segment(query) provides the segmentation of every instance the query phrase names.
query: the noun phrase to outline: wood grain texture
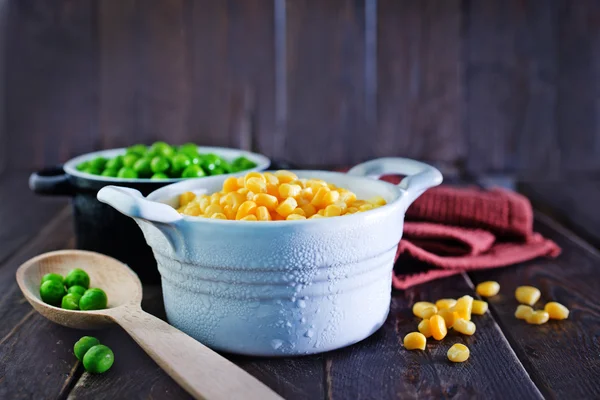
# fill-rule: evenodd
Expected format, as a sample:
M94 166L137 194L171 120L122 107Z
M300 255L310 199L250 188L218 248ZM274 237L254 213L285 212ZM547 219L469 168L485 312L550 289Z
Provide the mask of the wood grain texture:
M468 154L467 167L472 172L481 173L485 172L518 171L524 175L546 176L558 173L560 166L560 142L554 116L558 105L556 86L559 72L557 62L558 10L556 1L525 2L518 0L504 2L492 2L470 1L466 3L464 48L465 78L465 127L468 137Z
M316 0L288 1L286 7L287 81L288 107L285 138L285 154L291 162L297 162L307 166L351 164L371 154L372 141L367 139L370 128L367 124L367 106L365 102L365 60L364 3L351 0L320 1Z
M377 66L378 70L377 78L378 132L372 139L374 148L369 155L386 156L404 156L449 163L454 163L466 156L466 140L462 126L462 71L461 32L462 17L461 0L448 1L380 0L378 4Z
M600 343L597 339L597 334L600 330L600 282L597 278L600 265L600 253L576 236L545 216L538 214L535 229L562 247L564 253L556 260L537 260L513 267L478 272L470 274L475 283L493 279L501 284L501 293L489 299L490 308L502 327L511 345L527 369L533 381L547 398L599 398L600 388L596 380L600 373L598 358ZM514 297L514 290L521 285L531 285L540 289L542 296L534 308L541 308L547 301L557 301L570 309L569 319L562 321L552 321L540 326L529 325L514 318L514 312L518 304Z
M27 0L11 2L9 19L8 52L6 71L6 90L10 99L7 104L6 115L7 130L9 134L9 162L12 167L21 168L41 167L47 164L63 161L75 155L90 151L97 145L96 101L97 65L94 37L94 4L93 0L49 2Z
M489 313L482 316L472 316L477 328L476 334L470 337L451 333L440 342L428 338L426 351L406 351L402 343L403 337L410 332L417 330L419 319L412 314L411 308L415 301L434 301L440 298L456 298L466 294L473 295L473 289L463 275L417 286L402 292L394 292L390 314L382 329L369 338L352 347L327 354L326 380L328 397L333 399L360 398L542 398L537 389L531 382L525 370L512 351L502 332ZM447 351L453 343L463 343L469 347L471 355L466 363L454 364L447 360Z

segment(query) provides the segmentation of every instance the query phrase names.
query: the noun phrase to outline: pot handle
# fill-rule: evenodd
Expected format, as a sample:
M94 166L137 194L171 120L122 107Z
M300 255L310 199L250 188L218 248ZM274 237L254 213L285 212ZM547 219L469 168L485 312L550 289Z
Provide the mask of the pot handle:
M398 186L404 191L403 202L407 209L425 190L437 186L442 183L443 177L440 171L429 165L415 160L396 157L390 157L388 158L380 158L362 163L352 168L348 172L349 175L372 177L370 178L377 179L383 175L390 174L399 174L405 176Z
M74 194L74 189L69 181L68 176L61 165L56 166L43 169L37 172L32 173L29 178L29 186L32 191L38 194L49 195L70 196Z
M101 188L97 195L98 200L111 206L123 214L132 218L141 219L155 223L172 224L182 219L182 216L173 208L165 204L147 200L139 191L134 189L109 185Z

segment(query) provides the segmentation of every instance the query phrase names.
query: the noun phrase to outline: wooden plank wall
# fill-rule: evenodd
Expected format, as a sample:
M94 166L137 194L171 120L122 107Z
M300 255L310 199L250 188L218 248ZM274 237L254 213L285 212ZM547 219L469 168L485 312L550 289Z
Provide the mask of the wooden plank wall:
M19 169L33 169L60 162L83 152L163 139L172 142L195 141L202 144L240 147L313 167L350 164L378 156L404 156L462 167L473 173L517 174L530 179L543 179L574 172L582 174L600 172L600 115L597 111L600 87L600 3L593 0L489 0L247 0L243 1L179 0L0 0L11 5L0 9L8 22L6 54L6 138L0 132L0 163Z

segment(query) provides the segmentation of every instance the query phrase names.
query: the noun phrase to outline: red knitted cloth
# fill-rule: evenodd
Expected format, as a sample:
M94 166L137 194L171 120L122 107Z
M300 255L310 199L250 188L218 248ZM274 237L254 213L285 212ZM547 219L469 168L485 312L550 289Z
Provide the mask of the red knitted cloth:
M503 189L482 190L477 188L455 188L447 186L441 186L428 190L413 203L407 211L403 237L398 248L396 259L401 258L396 264L393 280L394 289L403 289L435 279L460 273L464 271L501 267L533 259L542 256L558 257L561 249L552 241L544 238L533 231L533 214L531 205L528 199L519 194ZM385 176L384 180L397 184L398 178Z

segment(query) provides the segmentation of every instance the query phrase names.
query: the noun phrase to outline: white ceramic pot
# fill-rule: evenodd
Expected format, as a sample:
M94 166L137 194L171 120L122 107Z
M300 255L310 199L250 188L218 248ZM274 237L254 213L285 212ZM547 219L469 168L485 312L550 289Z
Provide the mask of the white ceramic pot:
M211 193L220 190L224 178L219 176L179 182L154 191L146 199L135 189L107 186L99 191L97 198L136 220L154 253L161 276L166 314L171 324L212 348L234 353L265 356L300 355L327 351L350 345L371 335L383 324L388 314L391 296L391 278L395 252L402 235L404 215L409 205L427 189L442 183L442 173L429 165L409 159L384 158L367 162L352 168L347 174L321 171L294 171L300 178L318 178L355 192L360 199L381 195L389 204L373 210L342 217L296 221L247 222L208 219L181 215L172 207L178 204L177 196L186 191ZM398 186L374 179L385 174L407 175Z

